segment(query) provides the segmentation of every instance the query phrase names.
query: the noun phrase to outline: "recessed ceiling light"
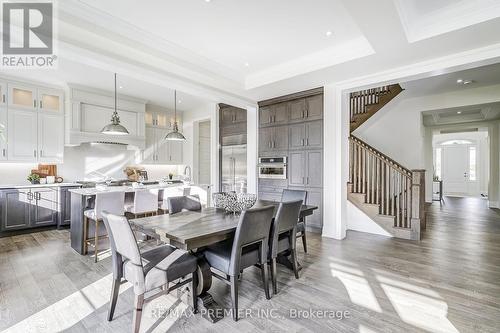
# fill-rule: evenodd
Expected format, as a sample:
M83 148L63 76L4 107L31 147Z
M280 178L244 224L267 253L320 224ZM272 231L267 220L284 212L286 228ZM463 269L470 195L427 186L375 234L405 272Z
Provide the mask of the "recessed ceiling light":
M207 3L211 1L212 0L205 0L206 3L207 1Z
M123 86L119 86L119 89L123 89Z
M178 100L178 103L181 104L182 102L182 100Z
M332 31L328 31L325 33L327 37L329 37L333 34Z
M461 111L457 111L457 114L461 114L462 112Z
M245 62L244 65L245 67L249 67L251 65L247 62Z
M457 81L455 82L459 83L463 83L463 79L457 79Z
M464 80L462 83L465 85L471 84L473 81L471 80Z

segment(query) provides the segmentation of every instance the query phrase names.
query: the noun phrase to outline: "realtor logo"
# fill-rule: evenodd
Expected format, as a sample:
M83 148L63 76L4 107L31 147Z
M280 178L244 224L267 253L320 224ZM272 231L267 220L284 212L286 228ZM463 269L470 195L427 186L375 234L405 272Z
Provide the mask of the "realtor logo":
M54 68L54 63L57 58L54 54L54 7L52 2L38 2L34 3L22 2L3 2L2 7L3 29L2 49L3 53L2 62L2 67L19 68Z

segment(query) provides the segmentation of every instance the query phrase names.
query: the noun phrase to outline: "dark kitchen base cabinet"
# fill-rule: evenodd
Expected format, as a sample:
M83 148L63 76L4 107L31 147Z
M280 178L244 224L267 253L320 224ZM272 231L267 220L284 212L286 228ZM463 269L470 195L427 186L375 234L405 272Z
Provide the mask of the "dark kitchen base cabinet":
M25 231L32 228L61 226L66 226L70 224L70 198L68 190L75 187L34 187L32 188L12 189L0 190L0 236L5 234L15 234L15 231Z

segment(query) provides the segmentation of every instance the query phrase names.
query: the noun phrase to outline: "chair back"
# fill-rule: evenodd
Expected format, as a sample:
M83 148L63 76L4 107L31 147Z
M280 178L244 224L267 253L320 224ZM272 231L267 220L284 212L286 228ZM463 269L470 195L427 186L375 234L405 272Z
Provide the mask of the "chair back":
M110 245L113 256L115 255L119 255L124 258L129 260L135 265L142 266L142 263L140 253L135 236L126 217L113 214L104 211L102 214L104 223L107 229L110 241Z
M302 200L302 202L305 206L307 203L307 191L301 190L284 189L282 192L281 202L286 202L293 201Z
M278 245L279 235L286 233L291 233L293 240L291 241L295 242L296 236L295 238L297 224L300 214L300 210L302 206L302 200L292 201L284 202L280 203L277 213L272 224L271 231L271 248L270 250L271 258L275 258L278 253Z
M182 210L195 211L201 211L202 209L200 199L198 195L192 195L188 196L183 196L171 197L167 198L167 203L169 215L175 214L184 211Z
M134 194L134 211L137 213L141 213L154 212L158 210L158 190L156 189L135 190Z
M94 208L96 215L96 219L102 219L102 212L105 211L110 214L119 215L124 215L125 196L125 192L103 192L101 193L97 193L95 199L95 203Z
M242 249L246 246L254 244L262 245L262 247L267 259L268 242L271 224L275 207L273 206L265 206L267 207L253 208L242 211L235 234L232 250L229 271L230 275L235 275L239 273L239 265Z

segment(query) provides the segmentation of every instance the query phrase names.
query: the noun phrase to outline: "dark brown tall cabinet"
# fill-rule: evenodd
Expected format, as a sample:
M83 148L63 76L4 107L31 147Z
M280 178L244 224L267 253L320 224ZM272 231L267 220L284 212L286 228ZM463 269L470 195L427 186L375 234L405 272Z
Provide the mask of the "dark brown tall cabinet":
M287 179L259 179L259 198L267 200L280 200L282 189L305 189L308 193L308 204L316 205L320 208L306 220L306 224L310 230L320 231L322 227L323 212L323 103L323 88L312 90L259 102L259 156L287 156Z

